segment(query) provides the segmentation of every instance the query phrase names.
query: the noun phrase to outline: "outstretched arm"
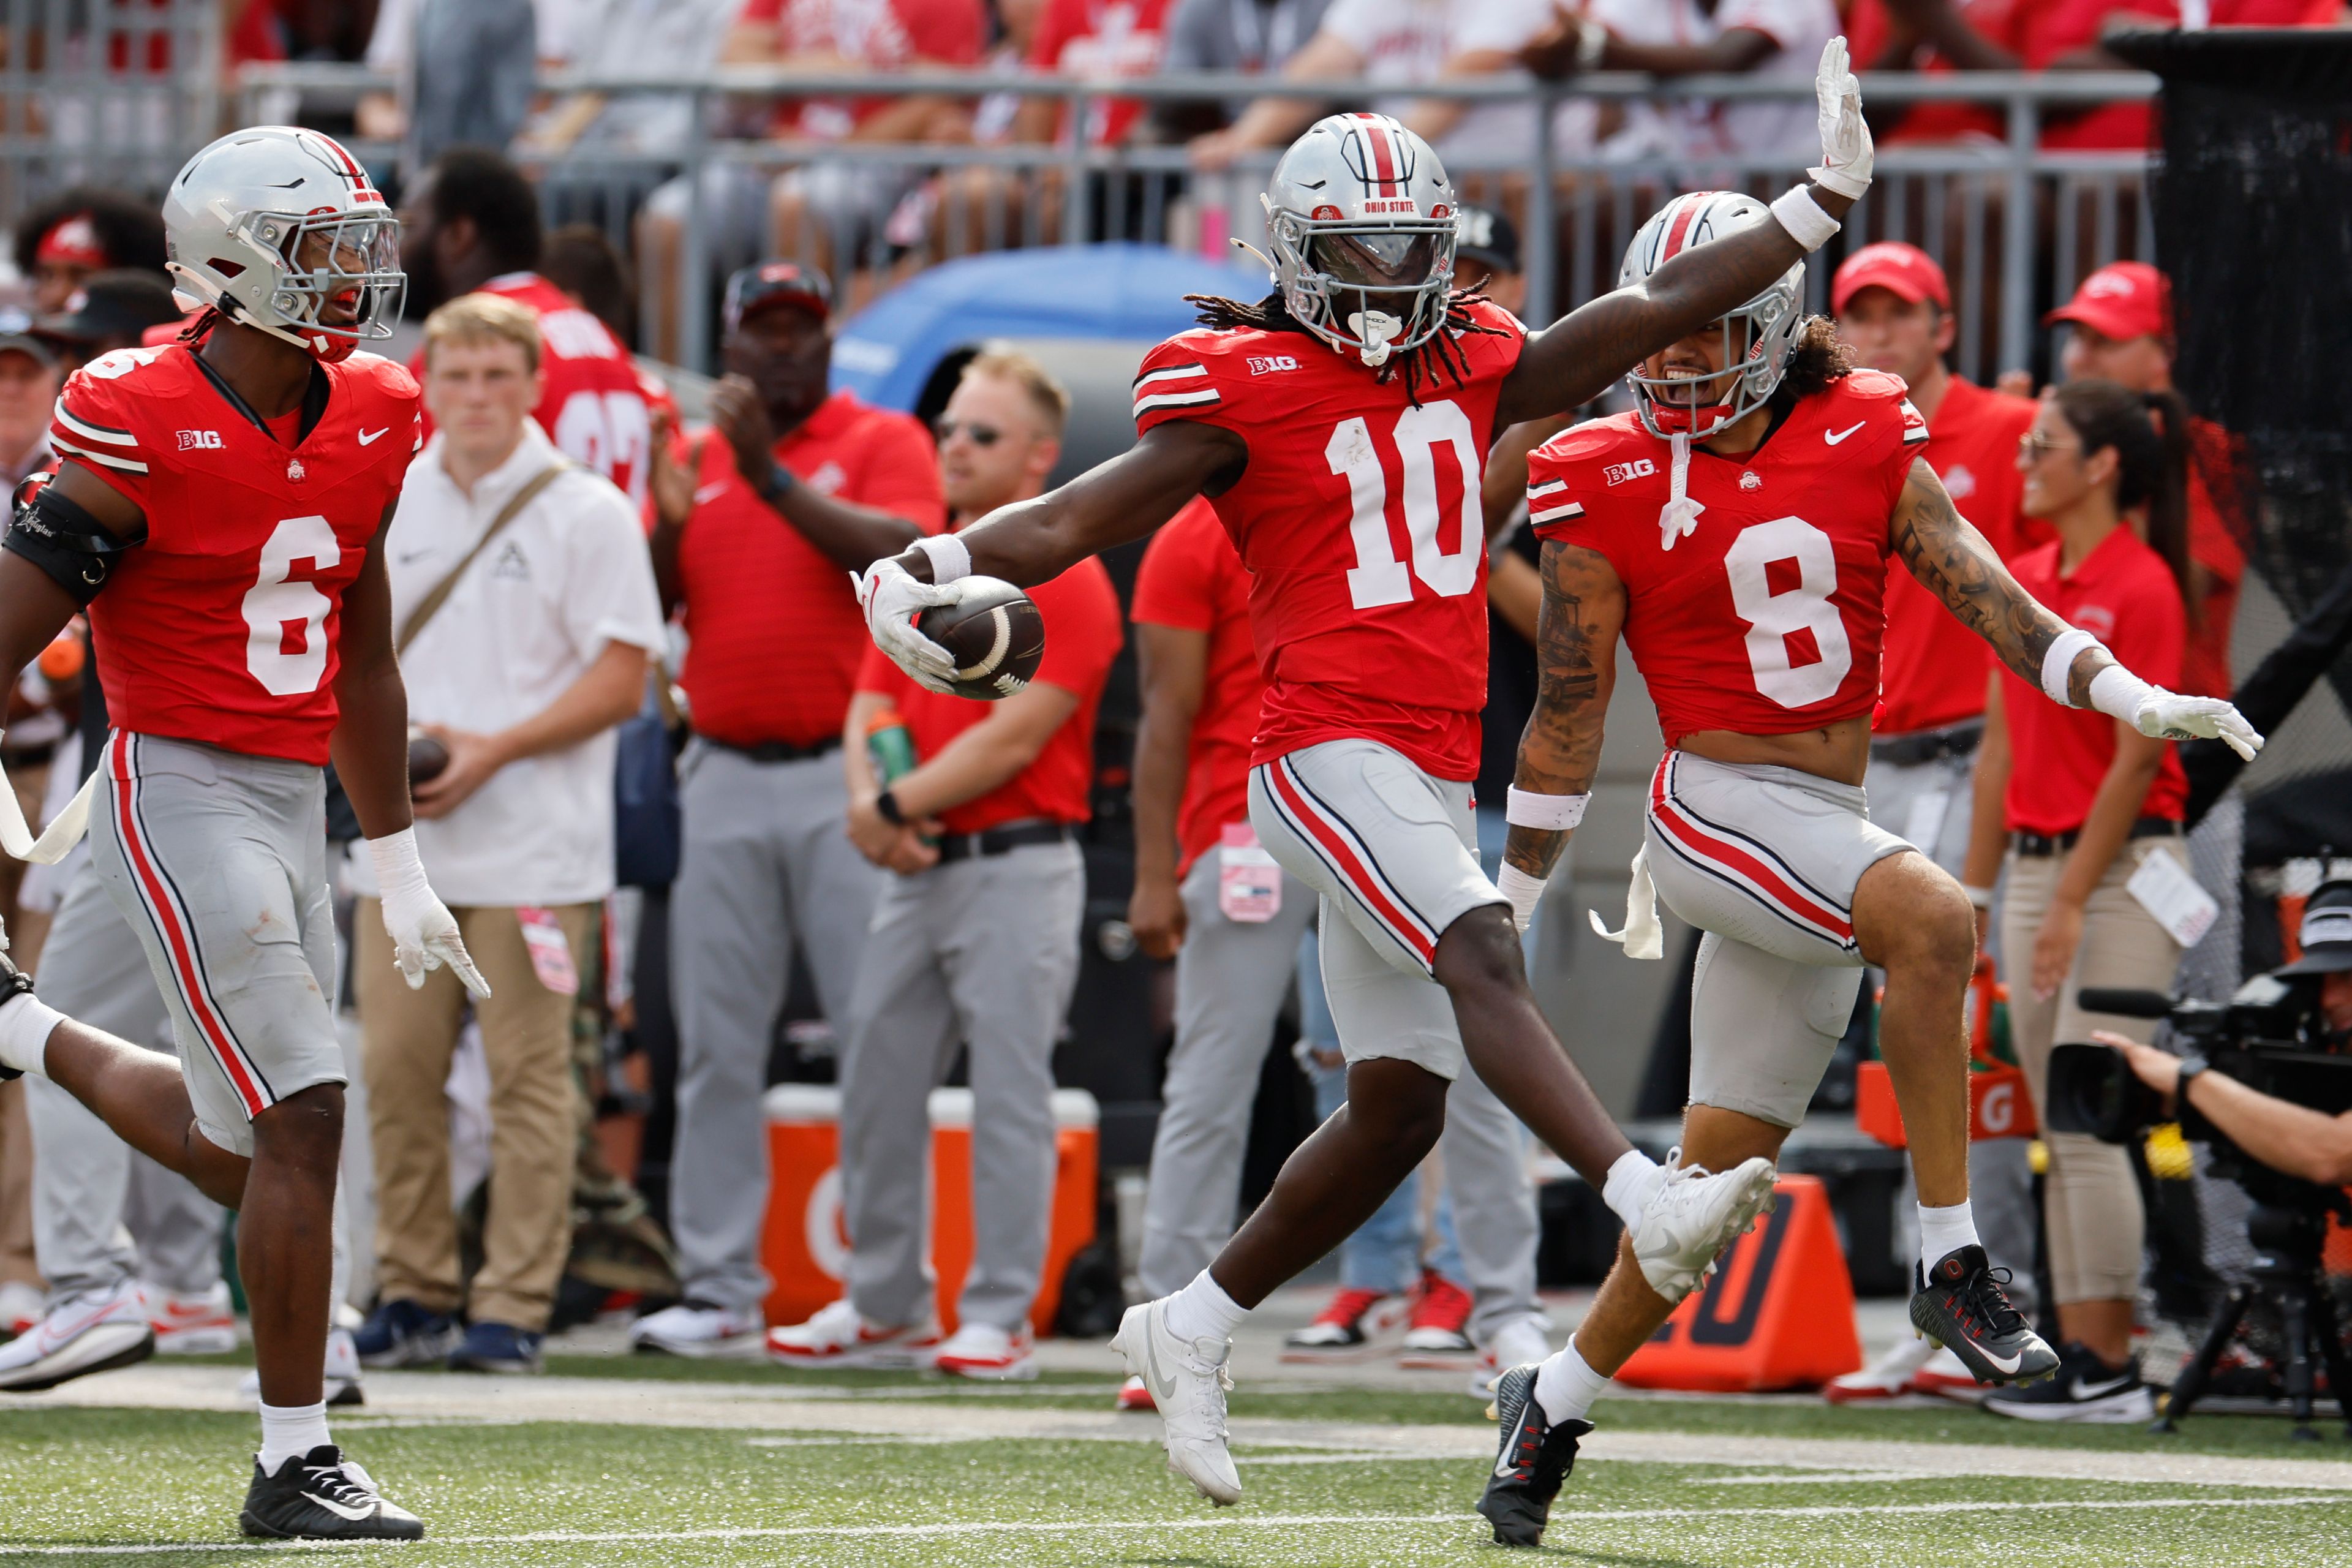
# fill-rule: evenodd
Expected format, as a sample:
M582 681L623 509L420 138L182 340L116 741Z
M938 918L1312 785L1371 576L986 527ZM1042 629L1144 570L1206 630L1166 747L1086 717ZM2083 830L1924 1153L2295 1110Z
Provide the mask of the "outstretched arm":
M1505 858L1506 895L1518 889L1528 908L1520 913L1522 925L1574 828L1529 826L1523 816L1580 816L1580 807L1562 809L1555 801L1589 795L1601 752L1606 714L1613 688L1615 651L1625 612L1624 586L1605 556L1582 546L1547 542L1542 553L1543 595L1538 631L1539 684L1537 700L1519 744ZM1528 796L1556 797L1551 801L1525 801Z
M1990 544L1957 510L1934 471L1921 459L1914 462L1890 522L1893 547L1916 579L1990 646L1999 660L2020 678L2072 707L2099 709L2152 738L2219 737L2250 759L2263 741L2227 701L2182 696L2148 685L2124 668L2104 646L2040 605L2015 582ZM2063 669L2051 668L2053 649L2065 659Z

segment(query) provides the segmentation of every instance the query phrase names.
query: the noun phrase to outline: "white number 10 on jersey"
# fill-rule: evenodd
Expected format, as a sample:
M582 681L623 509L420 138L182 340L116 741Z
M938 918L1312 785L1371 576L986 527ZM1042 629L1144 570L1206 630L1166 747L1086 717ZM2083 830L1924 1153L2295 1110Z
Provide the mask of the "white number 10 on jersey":
M1416 576L1439 597L1461 596L1475 588L1485 554L1484 518L1480 501L1481 458L1469 417L1454 402L1444 400L1405 409L1395 420L1392 437L1403 475L1403 510L1412 554L1412 569L1397 559L1386 519L1387 489L1384 471L1366 419L1353 416L1336 425L1325 449L1330 473L1347 478L1351 498L1350 535L1357 563L1347 574L1351 603L1358 610L1406 603L1412 599L1412 578ZM1438 492L1434 448L1451 445L1456 457L1462 489L1455 508L1456 537L1450 552L1438 538L1444 522Z

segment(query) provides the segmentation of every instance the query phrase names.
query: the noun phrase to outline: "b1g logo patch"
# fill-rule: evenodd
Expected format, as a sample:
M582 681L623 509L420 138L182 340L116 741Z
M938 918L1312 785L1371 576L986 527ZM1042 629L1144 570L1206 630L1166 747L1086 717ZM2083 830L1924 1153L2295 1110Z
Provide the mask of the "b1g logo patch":
M225 449L221 435L215 430L184 430L177 431L178 450L184 451L205 449L212 450Z
M1297 371L1300 363L1295 356L1286 355L1270 356L1247 356L1247 363L1252 375L1279 372Z
M1608 465L1602 470L1605 486L1612 487L1637 479L1654 476L1657 470L1654 459L1641 458L1630 462Z

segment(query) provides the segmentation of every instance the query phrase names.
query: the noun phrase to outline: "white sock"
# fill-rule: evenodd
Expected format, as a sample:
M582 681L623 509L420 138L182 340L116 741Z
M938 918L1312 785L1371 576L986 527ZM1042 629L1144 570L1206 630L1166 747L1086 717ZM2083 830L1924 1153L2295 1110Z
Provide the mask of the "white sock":
M1540 1363L1534 1391L1549 1422L1556 1424L1570 1419L1585 1417L1610 1381L1584 1362L1572 1336L1567 1346Z
M1664 1169L1639 1150L1631 1150L1615 1161L1608 1171L1602 1193L1605 1205L1630 1228L1637 1225L1665 1174Z
M1942 1258L1962 1247L1979 1244L1969 1201L1965 1200L1955 1205L1933 1207L1922 1204L1917 1206L1920 1232L1920 1254L1923 1277L1928 1276Z
M314 1448L331 1442L322 1401L303 1406L275 1407L264 1403L258 1405L263 1435L258 1458L264 1472L274 1475L288 1459L305 1457Z
M1164 1316L1170 1332L1187 1342L1206 1338L1227 1341L1250 1310L1235 1303L1204 1268L1192 1282L1170 1299Z
M45 1052L48 1037L65 1016L30 993L22 993L0 1004L0 1065L46 1079Z

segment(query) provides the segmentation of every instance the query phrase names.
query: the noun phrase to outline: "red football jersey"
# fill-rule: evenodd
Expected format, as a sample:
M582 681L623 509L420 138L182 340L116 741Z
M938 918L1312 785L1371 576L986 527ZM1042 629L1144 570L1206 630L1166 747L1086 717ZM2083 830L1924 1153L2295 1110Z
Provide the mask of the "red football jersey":
M1483 303L1470 307L1480 331L1456 340L1470 369L1462 385L1440 370L1411 405L1400 374L1387 378L1302 331L1191 330L1153 348L1136 380L1134 413L1139 434L1172 419L1212 424L1236 433L1250 447L1244 476L1212 504L1252 575L1250 607L1255 651L1267 685L1253 753L1257 763L1326 740L1363 737L1391 746L1433 775L1466 782L1475 778L1486 677L1486 544L1479 491L1502 382L1517 362L1526 330L1508 311Z
M1699 730L1769 735L1803 731L1871 711L1878 694L1890 515L1928 430L1895 376L1859 370L1798 405L1757 451L1731 458L1692 446L1686 493L1704 507L1694 531L1666 544L1658 518L1669 497L1670 447L1630 414L1578 426L1537 450L1529 459L1530 518L1539 536L1595 550L1608 559L1626 588L1624 637L1654 700L1669 745Z
M401 366L366 353L322 368L331 389L320 421L290 449L233 404L185 346L117 350L84 366L65 384L50 435L57 448L143 509L148 537L123 555L89 613L110 717L121 729L323 765L338 714L334 692L341 593L354 578L421 439L418 388Z
M542 342L541 366L546 377L544 392L533 416L562 453L620 487L642 510L648 507L647 466L651 437L651 414L634 358L597 317L573 302L546 279L529 271L496 277L478 290L516 300L537 316ZM422 348L408 367L420 381L425 373ZM424 429L428 438L433 430L428 414Z

